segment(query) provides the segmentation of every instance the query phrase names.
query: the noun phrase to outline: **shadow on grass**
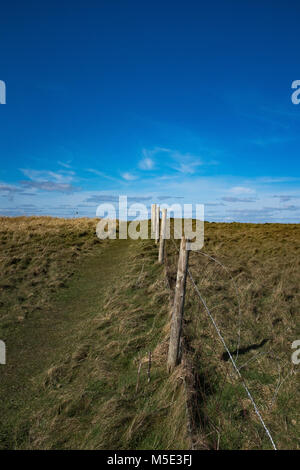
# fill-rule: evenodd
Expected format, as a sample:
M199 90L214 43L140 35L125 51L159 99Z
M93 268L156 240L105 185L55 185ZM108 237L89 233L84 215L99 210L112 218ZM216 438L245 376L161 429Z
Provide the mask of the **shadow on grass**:
M234 351L230 351L230 354L233 356L237 354L242 355L252 350L256 350L264 346L269 340L269 338L265 338L267 339L263 339L260 343L253 344L246 347L237 349ZM229 360L229 356L228 352L224 352L221 357L221 358L223 361L227 361Z

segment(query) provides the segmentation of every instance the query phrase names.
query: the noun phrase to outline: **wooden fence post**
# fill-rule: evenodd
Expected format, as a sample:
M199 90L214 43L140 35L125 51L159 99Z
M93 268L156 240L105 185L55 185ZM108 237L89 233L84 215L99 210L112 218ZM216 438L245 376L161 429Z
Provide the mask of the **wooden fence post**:
M170 339L169 346L167 366L169 372L171 372L179 362L179 350L184 308L186 281L188 266L189 251L187 246L188 242L183 236L181 241L176 284L174 302L171 323Z
M156 226L156 204L152 204L151 207L151 239L153 239L155 238Z
M160 209L159 205L156 205L156 209L155 226L155 241L157 244L159 240L160 226Z
M158 260L160 264L163 264L164 262L165 252L165 248L166 228L166 223L167 213L167 209L162 209L162 210L161 231L160 236L159 257Z

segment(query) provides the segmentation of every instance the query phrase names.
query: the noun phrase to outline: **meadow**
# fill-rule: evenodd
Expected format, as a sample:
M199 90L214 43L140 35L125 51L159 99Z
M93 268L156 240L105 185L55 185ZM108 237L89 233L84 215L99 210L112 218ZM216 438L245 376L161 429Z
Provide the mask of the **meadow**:
M95 234L97 219L64 219L45 217L0 218L0 223L0 337L7 345L7 365L0 365L0 449L270 449L270 442L239 379L235 375L227 354L191 284L187 282L183 339L184 360L171 375L167 373L166 363L170 322L178 256L175 242L167 241L165 267L157 263L157 247L152 240L99 240ZM205 242L201 253L190 253L190 270L257 404L278 448L283 449L299 449L300 421L300 392L297 366L291 362L291 343L299 338L300 225L275 224L205 223Z

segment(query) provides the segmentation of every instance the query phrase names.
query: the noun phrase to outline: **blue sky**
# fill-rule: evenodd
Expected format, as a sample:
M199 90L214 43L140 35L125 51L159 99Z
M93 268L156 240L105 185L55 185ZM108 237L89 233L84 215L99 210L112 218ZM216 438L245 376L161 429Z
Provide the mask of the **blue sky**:
M98 204L114 199L120 194L145 203L205 203L205 220L255 222L298 222L300 213L300 181L299 144L300 106L292 103L292 82L300 78L299 45L300 4L296 1L239 0L218 0L214 2L153 0L137 1L120 0L50 1L7 2L1 6L0 51L0 79L6 83L6 105L0 105L0 211L1 215L40 214L63 216L94 216Z

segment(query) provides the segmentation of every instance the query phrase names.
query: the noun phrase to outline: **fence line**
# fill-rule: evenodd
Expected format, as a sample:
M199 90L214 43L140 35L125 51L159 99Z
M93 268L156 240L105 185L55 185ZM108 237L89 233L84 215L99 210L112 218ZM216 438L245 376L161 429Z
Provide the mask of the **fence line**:
M217 325L214 319L209 310L205 301L202 297L200 292L189 270L188 271L188 275L191 280L195 290L201 301L208 315L214 326L221 341L229 357L236 372L241 380L241 382L248 396L261 423L273 446L274 450L278 450L277 449L270 432L265 423L252 396L235 362Z
M182 323L184 310L184 306L186 285L186 281L188 266L189 251L187 245L187 241L183 236L181 241L176 284L171 324L170 339L169 344L168 359L167 363L168 371L172 371L179 362L180 361L179 354L179 350L182 327Z
M246 392L253 406L254 410L270 441L274 450L278 450L270 432L264 421L256 404L241 374L219 329L205 301L200 292L188 267L188 254L185 263L183 267L183 252L182 247L185 246L185 238L182 237L180 254L179 255L177 278L180 277L181 281L184 279L183 287L181 282L181 288L177 291L177 295L181 302L176 301L176 292L175 293L173 312L172 318L169 350L168 363L168 369L171 370L176 364L178 358L177 354L175 365L174 364L174 354L173 359L172 366L170 367L171 362L169 362L171 345L174 341L174 332L179 333L179 340L180 338L181 328L176 328L179 324L179 317L181 322L183 318L185 287L186 274L188 275L196 292L208 315L229 357L234 369L241 381L242 385ZM175 241L172 237L172 241L177 251L178 251ZM179 303L180 307L179 309L175 307ZM175 341L179 341L177 335ZM185 274L181 271L185 269ZM213 259L219 264L217 260ZM177 281L176 283L176 289L177 287Z

